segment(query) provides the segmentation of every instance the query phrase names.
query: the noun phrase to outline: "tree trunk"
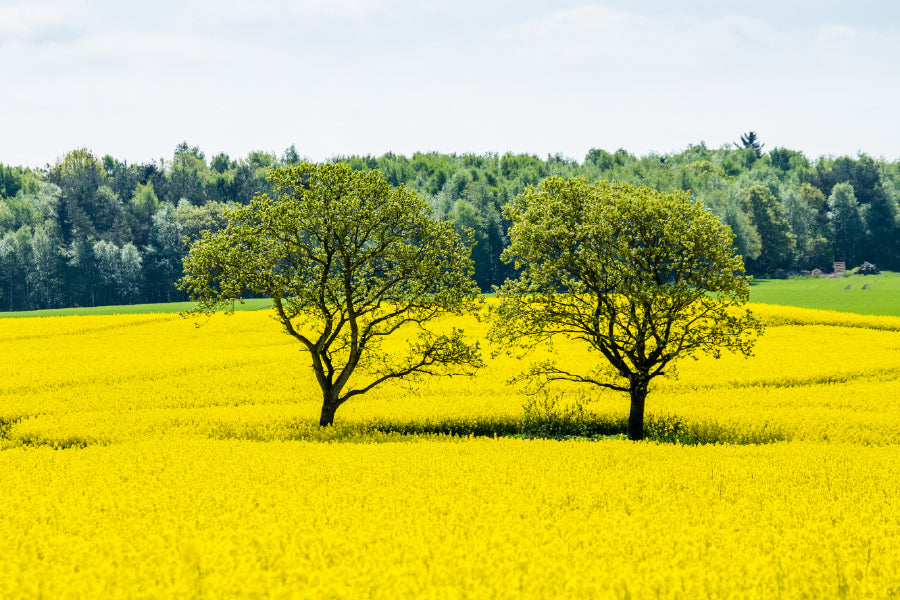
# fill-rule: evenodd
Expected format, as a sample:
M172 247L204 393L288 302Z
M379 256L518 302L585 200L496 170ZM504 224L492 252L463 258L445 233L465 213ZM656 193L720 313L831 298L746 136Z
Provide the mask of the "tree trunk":
M337 397L337 394L329 390L323 393L323 403L320 418L320 426L324 427L333 425L335 413L340 404Z
M628 431L628 435L630 440L638 441L644 439L644 415L645 401L648 389L648 382L641 380L633 380L631 383L631 389L630 393L631 403Z

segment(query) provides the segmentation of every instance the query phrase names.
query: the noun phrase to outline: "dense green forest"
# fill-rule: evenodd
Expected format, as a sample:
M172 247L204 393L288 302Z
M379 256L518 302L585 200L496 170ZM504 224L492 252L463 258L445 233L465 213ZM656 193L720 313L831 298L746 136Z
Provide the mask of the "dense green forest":
M778 147L766 152L752 131L733 145L710 150L703 142L676 154L635 156L622 149L612 152L592 148L582 162L561 156L427 154L335 157L357 169L381 169L390 183L415 189L429 201L437 218L451 219L465 235L474 236L475 279L485 292L512 273L499 257L508 240L501 207L527 187L550 175L620 180L665 191L689 190L735 232L735 245L751 274L773 276L817 268L829 272L834 261L845 261L849 268L868 260L883 269L900 269L900 161L888 162L866 156L809 159L800 152ZM0 165L0 309L17 310L184 300L172 283L180 277L187 239L196 239L202 230L223 227L228 204L247 204L255 193L266 190L266 174L271 167L302 160L293 145L280 156L258 151L238 160L221 153L208 159L200 148L181 143L170 161L130 165L107 155L99 158L86 149L75 149L55 164L42 170Z

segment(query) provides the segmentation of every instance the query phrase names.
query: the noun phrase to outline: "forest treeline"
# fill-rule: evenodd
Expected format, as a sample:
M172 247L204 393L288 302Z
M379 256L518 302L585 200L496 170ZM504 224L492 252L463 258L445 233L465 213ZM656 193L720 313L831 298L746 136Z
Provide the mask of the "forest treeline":
M619 180L664 191L689 190L734 231L736 249L744 258L748 273L771 276L817 268L829 272L834 261L845 261L849 268L868 260L883 269L900 270L900 161L877 160L867 156L809 159L800 152L779 147L766 152L753 132L732 146L712 149L701 143L676 154L636 156L622 149L612 152L592 148L581 162L561 156L417 153L411 157L399 155L336 157L356 169L380 169L393 186L404 184L425 196L438 218L450 219L463 234L474 238L475 279L485 292L502 283L513 271L499 257L509 238L501 207L525 189L550 175ZM131 165L109 156L97 157L86 149L74 149L54 165L39 170L0 164L0 310L16 310L185 300L173 284L181 275L187 239L195 240L203 230L223 228L228 204L247 204L256 193L267 189L266 176L270 167L302 161L293 145L281 155L257 151L237 160L220 153L208 159L202 150L184 143L177 145L171 160Z

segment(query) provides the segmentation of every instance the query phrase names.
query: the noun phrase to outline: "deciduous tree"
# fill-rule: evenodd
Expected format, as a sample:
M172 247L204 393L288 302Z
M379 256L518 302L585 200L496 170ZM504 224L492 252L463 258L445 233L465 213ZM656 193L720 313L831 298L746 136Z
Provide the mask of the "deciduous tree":
M676 360L702 352L718 356L723 349L749 354L762 325L741 305L748 299L748 282L740 256L734 254L731 230L685 192L667 194L622 183L604 181L591 185L586 180L551 177L521 193L504 211L512 223L509 233L511 243L502 256L522 270L519 277L504 284L498 291L500 302L494 313L490 336L501 345L517 344L526 350L552 341L555 336L567 336L583 342L588 350L599 353L596 369L579 373L570 366L552 360L536 363L526 375L544 383L559 380L584 383L630 394L629 438L642 440L645 402L651 380L673 371Z
M858 264L861 260L860 253L861 242L864 235L865 227L858 202L852 185L848 183L839 183L833 186L831 194L828 199L829 211L828 215L832 230L833 249L835 260L844 261L849 266Z
M355 172L343 164L303 164L273 169L268 178L273 194L258 194L249 205L228 211L229 224L220 232L205 232L191 247L179 285L197 303L196 312L206 313L226 307L248 293L271 297L279 324L308 352L323 397L320 425L332 425L336 410L348 400L390 380L414 378L425 374L470 373L482 363L477 345L467 342L461 331L443 332L432 323L438 316L475 310L479 291L472 278L471 247L460 239L450 222L431 220L427 203L419 195L403 187L393 188L379 171ZM388 337L399 340L389 351L382 344Z
M791 232L783 206L765 185L756 184L740 191L740 199L759 235L761 242L761 252L757 259L747 260L752 273L771 273L776 270L790 268L796 248L796 238Z

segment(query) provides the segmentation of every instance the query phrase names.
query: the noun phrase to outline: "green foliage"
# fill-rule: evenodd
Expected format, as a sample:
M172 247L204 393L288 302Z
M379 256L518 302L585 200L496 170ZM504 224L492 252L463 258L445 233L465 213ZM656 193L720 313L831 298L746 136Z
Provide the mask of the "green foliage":
M790 268L796 247L796 239L785 216L783 204L779 203L768 187L756 184L741 191L741 202L760 238L761 250L758 257L749 261L757 272L770 274L779 269L784 270Z
M142 216L148 217L156 212L159 206L159 200L154 190L152 182L148 182L145 184L138 184L131 199L131 203L135 211L139 211Z
M215 156L214 156L210 164L210 168L217 173L221 174L233 168L234 165L227 154L221 153Z
M768 153L770 164L774 167L784 172L801 169L808 169L810 165L808 160L802 153L784 148L775 148Z
M304 164L274 168L268 177L274 195L260 194L246 207L236 207L227 211L228 225L218 232L203 231L184 261L184 276L178 284L198 304L194 312L207 313L226 308L250 293L271 297L280 325L308 352L323 395L321 425L331 425L338 406L386 381L440 373L470 373L482 364L477 346L466 341L461 332L436 333L429 325L437 316L475 311L478 291L472 280L471 246L462 241L450 222L431 220L427 203L416 192L391 186L380 171L354 171L344 164ZM404 353L382 350L385 337L411 334ZM365 383L350 382L358 368Z
M518 436L530 438L573 439L626 439L629 431L628 419L623 415L596 413L587 409L586 399L580 398L569 404L563 396L544 393L532 396L523 406L523 416L518 429ZM644 422L644 439L650 442L690 445L725 443L734 444L751 444L770 443L789 440L789 435L782 431L766 428L758 430L746 427L730 427L711 421L692 421L673 414L648 414Z
M399 421L377 420L365 423L338 423L324 429L313 421L295 419L264 424L225 422L211 424L209 435L215 439L236 439L260 442L296 440L320 442L370 443L411 442L505 436L530 439L585 440L622 440L627 438L627 419L623 416L590 413L563 406L562 401L549 398L546 405L526 405L524 417L517 422L510 419L449 419L437 421ZM649 442L688 445L715 444L762 444L786 441L791 438L783 431L766 428L728 427L718 423L689 421L676 415L648 415L645 426L645 439ZM63 446L106 442L102 440L87 440L77 437L64 441L16 437L9 445L27 445L53 444Z
M677 415L653 415L648 415L645 424L646 440L662 443L672 443L686 445L719 444L762 444L789 441L791 436L782 430L765 427L757 428L728 426L712 421L690 421Z
M795 241L796 255L795 263L803 269L810 270L814 268L827 269L831 262L828 257L821 254L820 238L817 234L817 212L794 190L788 189L783 192L782 201L785 217Z
M20 194L33 194L37 192L38 188L38 182L33 173L30 171L21 167L12 167L4 165L0 162L0 200L7 198L13 198Z
M145 184L137 184L131 197L130 205L131 215L131 228L133 235L131 239L125 239L126 243L133 241L140 245L147 245L153 216L159 209L160 201L155 192L152 181L149 181Z
M717 356L724 349L749 354L761 326L741 305L748 299L748 283L740 257L733 253L731 232L715 216L684 193L665 194L620 183L604 181L591 185L587 180L550 177L535 187L530 187L505 208L505 216L512 222L509 247L504 251L504 260L514 262L521 275L498 288L500 303L494 313L489 336L501 347L519 346L527 351L535 346L551 344L554 337L562 334L585 342L587 350L599 353L596 369L586 373L573 372L552 360L535 364L525 377L541 385L550 381L574 381L628 393L632 401L629 435L635 440L643 436L643 405L650 380L673 371L675 361L702 351Z
M751 222L749 217L742 208L739 200L730 189L711 189L704 197L704 204L726 225L732 230L734 237L732 244L737 254L745 260L758 258L762 248L762 244L759 234Z
M585 411L585 398L577 398L574 402L568 403L563 396L545 392L539 394L531 395L523 406L523 415L519 424L518 433L526 437L563 439L574 438L592 438L621 435L627 432L627 423L626 419L607 416L599 416Z
M688 164L688 170L696 177L721 176L725 174L725 172L723 168L707 160L699 160Z
M107 225L114 216L108 213L115 212L115 201L107 194L101 194L100 190L107 182L106 172L102 165L89 150L82 148L68 153L63 161L54 166L48 175L48 180L60 187L59 212L59 222L64 242L68 244L75 238L97 236L99 227L94 221L102 221Z
M849 266L858 263L861 259L861 246L864 224L853 186L849 183L839 183L832 188L832 192L828 199L828 217L832 229L833 251L836 260L845 261Z
M622 149L611 152L594 147L580 163L560 155L415 153L410 157L389 153L382 156L350 156L333 159L361 171L380 169L391 183L420 193L434 210L434 217L450 219L473 243L474 278L483 292L500 285L515 271L499 257L509 243L507 222L500 207L547 176L584 177L591 181L606 179L652 188L662 192L688 191L734 231L734 249L745 259L747 272L755 275L820 267L825 271L834 259L834 248L853 247L851 264L867 259L882 269L900 269L900 162L877 161L865 155L809 160L800 152L778 147L760 157L755 149L738 144L712 148L701 142L676 153L638 157ZM102 240L121 247L130 242L142 256L143 283L140 301L183 300L185 295L174 288L186 248L181 241L185 235L196 238L201 230L224 227L221 206L249 204L257 192L271 192L266 176L273 167L300 164L300 152L292 145L280 156L261 151L234 158L222 153L208 156L198 147L184 142L175 147L172 158L132 165L108 155L98 160L88 149L75 149L45 173L0 164L0 237L27 226L33 236L40 226L60 256L76 257L79 248ZM52 306L89 306L109 293L90 261L72 261L38 272L33 260L14 261L16 271L0 273L0 304L18 309ZM756 217L740 198L755 185L765 186L782 209L789 236L758 231ZM842 182L853 186L861 223L846 240L830 221L827 199ZM52 294L32 294L29 281L43 289L56 288ZM798 198L814 210L806 212ZM185 204L198 211L189 215Z
M42 220L39 215L33 202L24 196L20 195L0 200L0 233L19 230L22 226L33 227L39 224Z
M227 207L224 203L212 201L202 206L195 206L184 200L178 204L173 213L174 218L178 224L183 238L192 241L199 239L203 231L217 231L222 229L228 224Z
M753 151L757 158L762 156L762 150L764 146L759 140L757 133L755 131L751 131L740 136L740 145L735 143L736 148L741 148Z

